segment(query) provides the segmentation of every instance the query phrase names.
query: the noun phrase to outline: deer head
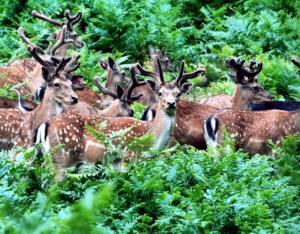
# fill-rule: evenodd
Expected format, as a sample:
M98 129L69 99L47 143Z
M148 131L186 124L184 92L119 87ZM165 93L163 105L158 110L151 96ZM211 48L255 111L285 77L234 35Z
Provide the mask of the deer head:
M184 76L184 62L181 63L179 73L175 80L171 82L165 82L163 72L160 63L160 59L156 58L158 66L158 73L150 72L143 69L138 63L137 68L142 75L151 77L154 80L148 80L146 81L149 87L158 95L159 99L159 103L161 110L165 112L171 116L175 115L176 105L178 100L180 96L188 92L192 88L192 84L186 82L188 79L195 78L192 76Z
M225 65L231 69L231 73L229 75L233 81L237 84L237 87L241 89L242 97L238 97L247 100L251 100L253 103L266 101L270 101L273 99L270 95L258 82L257 75L261 72L263 64L261 62L257 63L254 59L251 60L249 65L247 66L244 65L245 61L238 58L236 60L229 58L225 60Z
M109 107L104 110L100 114L101 116L120 117L132 116L135 114L134 113L131 107L131 104L139 99L142 95L143 94L135 95L133 93L134 89L145 84L147 82L141 82L137 81L136 77L133 66L130 70L131 74L131 83L129 87L125 90L125 89L118 85L117 87L117 91L115 92L109 90L101 85L99 77L95 77L94 81L99 90L105 95L112 97L113 101L111 102Z
M154 69L156 71L157 64L156 62L156 58L158 58L160 62L161 66L161 68L163 71L170 72L174 71L174 67L170 60L166 54L164 49L162 50L158 50L150 46L149 49L150 57L151 57Z
M77 69L79 65L77 62L79 58L79 54L75 54L70 58L66 58L50 57L50 59L44 59L40 53L45 54L45 52L39 47L30 42L30 41L25 35L23 28L19 28L18 32L23 41L28 44L28 50L36 61L42 65L42 75L47 85L47 91L49 96L55 97L55 100L58 105L65 104L70 105L78 103L78 97L72 88L72 82L71 80L72 76L72 72Z
M128 87L128 85L130 81L125 75L125 71L117 64L115 62L111 57L109 57L107 62L103 60L100 60L99 63L102 68L107 71L106 86L108 90L115 92L117 91L117 86L121 86L123 88Z
M65 31L66 36L65 39L69 41L69 44L76 48L80 48L84 47L84 43L82 40L73 29L74 25L81 21L82 17L82 13L78 12L75 16L71 16L70 11L66 10L64 14L65 18L66 18L64 22L60 22L52 19L34 10L32 12L32 16L50 23L55 26L57 26L62 28L66 25L66 33ZM53 38L58 40L60 38L62 31L62 29L53 33L50 37L50 39L54 39Z

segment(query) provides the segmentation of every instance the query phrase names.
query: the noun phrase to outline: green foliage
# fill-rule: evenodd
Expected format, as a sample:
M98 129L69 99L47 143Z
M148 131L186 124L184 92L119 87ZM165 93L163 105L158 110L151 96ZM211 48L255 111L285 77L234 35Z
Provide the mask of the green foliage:
M251 157L244 153L233 149L233 140L227 137L224 142L225 146L206 152L183 146L177 146L168 150L157 151L147 150L152 140L151 134L135 139L124 149L111 143L118 140L129 130L115 132L106 137L88 126L88 130L107 147L107 159L103 165L85 165L68 169L67 178L61 182L54 181L55 172L49 155L42 158L33 157L33 150L26 151L18 149L13 151L0 153L0 233L300 233L299 187L300 179L298 136L291 136L284 140L282 147L273 146L273 158L258 155ZM47 36L56 29L45 22L32 18L29 13L34 9L59 20L67 7L74 13L80 9L85 17L76 29L86 43L86 47L80 51L81 57L79 73L84 74L89 87L93 87L93 77L99 74L104 82L105 71L98 66L98 60L111 56L126 69L134 62L139 61L149 67L148 49L150 45L165 48L170 58L177 66L183 58L187 63L187 73L202 63L207 68L206 77L193 80L196 87L192 93L193 100L220 93L232 94L233 84L228 78L224 60L229 56L240 56L248 59L255 57L264 63L263 71L259 76L260 81L272 95L279 99L300 99L300 80L295 73L297 69L289 60L290 55L300 56L300 2L296 0L289 1L271 0L224 1L168 0L126 0L106 1L78 0L70 1L48 0L3 0L0 5L0 61L1 65L18 58L28 56L26 48L17 35L17 28L22 25L30 39L44 48L48 46ZM129 165L127 173L120 173L110 164L113 160L121 158L129 149L139 153L144 152L143 159ZM0 96L13 97L11 86L0 90ZM144 107L134 103L135 117L140 118ZM175 74L167 74L167 80ZM201 88L204 83L207 87Z

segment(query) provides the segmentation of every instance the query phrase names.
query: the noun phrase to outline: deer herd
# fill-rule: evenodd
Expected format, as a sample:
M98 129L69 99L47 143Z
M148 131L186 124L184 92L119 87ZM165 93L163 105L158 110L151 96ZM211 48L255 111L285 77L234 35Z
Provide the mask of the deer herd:
M102 85L98 76L94 78L95 86L99 89L99 93L86 87L82 75L74 74L79 67L80 54L74 51L71 57L67 56L69 48L76 49L83 48L85 44L74 30L75 25L81 21L83 13L79 12L73 17L67 9L64 14L64 22L57 21L35 11L31 12L33 17L46 21L59 29L49 36L49 47L45 50L31 42L22 26L18 30L19 36L26 45L32 58L19 59L0 68L0 87L4 88L8 85L17 85L18 101L0 97L0 149L5 150L18 146L29 149L38 143L41 147L41 153L45 153L59 145L51 154L55 167L62 170L82 162L105 162L106 145L98 139L88 130L87 125L105 135L121 130L127 129L120 139L112 143L125 147L136 138L148 134L152 135L151 148L158 149L171 144L175 141L193 146L199 149L205 149L209 146L214 148L223 141L224 131L236 137L236 147L243 149L251 154L271 152L267 142L270 140L279 145L283 137L300 132L300 102L287 102L273 101L271 95L258 83L258 76L264 64L251 60L247 65L243 59L228 58L225 63L230 72L229 76L236 85L232 96L221 94L203 99L199 102L193 102L181 99L193 87L189 80L206 73L202 66L190 73L184 73L184 62L181 62L176 78L171 81L165 79L165 72L174 72L174 67L164 52L150 48L153 71L149 71L138 64L133 64L130 69L130 78L126 77L125 71L109 56L108 61L100 60L98 65L106 71L106 84ZM134 102L139 102L147 106L141 120L133 118L134 112L130 105ZM133 152L128 152L117 163L121 169L125 161L135 156ZM292 57L291 61L300 68L300 61ZM143 82L139 77L147 77Z

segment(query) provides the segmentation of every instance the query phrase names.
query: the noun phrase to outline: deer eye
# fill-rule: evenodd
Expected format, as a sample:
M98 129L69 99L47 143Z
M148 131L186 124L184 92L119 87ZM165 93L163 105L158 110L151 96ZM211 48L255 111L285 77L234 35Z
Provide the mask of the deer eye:
M260 91L260 87L253 87L253 89L255 92L259 92Z
M162 92L158 92L158 96L162 96Z

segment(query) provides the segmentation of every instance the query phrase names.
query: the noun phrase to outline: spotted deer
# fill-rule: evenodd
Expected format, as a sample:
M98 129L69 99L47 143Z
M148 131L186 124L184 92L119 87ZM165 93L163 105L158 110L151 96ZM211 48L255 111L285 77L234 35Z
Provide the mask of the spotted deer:
M24 113L17 109L3 109L0 113L0 149L9 149L15 146L20 146L27 148L33 145L36 131L39 125L45 122L53 116L60 114L63 111L62 104L72 105L78 103L78 97L72 89L72 81L69 79L70 75L68 68L76 66L77 60L79 56L73 54L72 59L68 58L62 58L58 61L55 59L51 61L44 60L41 54L42 50L30 42L28 38L25 37L23 29L19 29L19 33L22 38L28 42L28 50L34 59L42 65L42 74L47 86L43 99L41 102L33 111Z
M235 95L233 94L232 96L225 94L220 94L205 98L199 101L200 104L208 105L221 109L228 108L232 108L233 103L236 103L236 105L239 109L239 104L237 104L233 98ZM236 70L232 69L231 68L229 76L233 79L234 82L235 77L240 77L234 73L236 73ZM241 60L239 57L235 62L236 62L238 66L244 66L245 60ZM256 61L254 60L252 60L249 65L249 69L252 70L253 70L256 65ZM259 73L261 71L262 67L259 67L256 72L255 76L249 78L253 79L257 79L256 77ZM224 64L228 67L230 67L230 65L226 63ZM245 108L240 108L243 109L250 109L247 107ZM254 103L256 103L256 100L253 100ZM264 100L260 100L261 103Z
M217 107L210 106L183 100L178 101L176 120L174 130L174 136L177 141L182 144L188 144L200 149L205 149L206 145L204 137L203 126L203 122L211 115L219 110ZM230 58L225 61L226 65L230 68L233 75L231 75L232 80L236 83L235 90L233 97L234 102L233 102L231 107L235 109L249 109L253 101L269 100L271 97L257 82L257 73L261 68L262 64L258 64L257 66L252 65L252 70L246 74L243 67L244 61L236 60ZM148 110L148 113L144 113L145 116L155 116L155 111Z
M177 103L181 95L189 91L192 85L187 82L187 79L183 79L183 71L184 65L182 62L177 78L171 82L165 82L163 74L160 67L159 79L155 81L147 80L147 84L159 95L159 102L157 106L156 115L153 121L143 121L128 117L116 118L108 118L92 116L82 116L75 114L63 114L54 118L46 124L41 127L41 131L47 129L47 131L40 135L45 136L41 141L46 151L51 147L62 144L63 148L54 153L53 157L54 165L59 169L68 167L82 161L87 161L91 162L104 161L105 149L103 142L99 142L94 136L90 134L86 127L88 125L105 134L124 129L131 129L121 138L123 146L129 144L134 138L142 136L148 133L153 134L153 140L151 147L159 149L167 144L172 132L175 120ZM135 70L133 67L130 71L134 80L135 78ZM100 127L101 123L105 125L104 129ZM114 142L115 145L121 142Z
M126 78L125 71L118 65L115 62L110 56L107 63L103 60L99 61L100 65L103 69L107 71L106 86L108 90L113 92L116 93L117 89L118 86L122 87L125 91L128 87L130 79ZM132 93L136 96L139 96L139 99L137 101L145 105L150 105L157 102L157 95L145 84L135 88ZM104 102L105 106L110 103L109 99ZM133 66L136 67L136 65ZM139 95L142 94L144 95Z
M0 73L5 74L0 81L0 87L4 87L8 85L23 84L22 88L20 90L22 94L30 94L31 98L35 96L36 92L44 83L42 76L41 65L32 58L27 58L14 61L8 64L8 66L0 68ZM46 57L53 56L63 57L66 55L67 49L71 47L77 48L81 48L85 45L81 39L73 29L74 25L78 23L82 18L82 13L78 12L75 16L71 16L69 10L66 10L64 14L66 18L64 22L60 22L52 19L42 14L32 11L32 16L41 19L50 23L55 26L61 27L61 28L52 34L51 33L51 38L55 38L56 43L52 46L49 45L48 50L43 56L44 60ZM79 78L77 76L77 81ZM82 86L82 81L80 83ZM79 85L78 81L77 86Z
M101 85L99 77L95 77L94 82L95 84L101 92L103 94L111 97L113 100L109 106L102 110L96 109L89 109L89 105L83 102L80 102L72 106L65 107L66 111L74 112L83 115L92 115L106 117L122 117L133 116L134 112L130 106L134 101L139 100L142 94L138 95L133 95L133 90L143 85L147 82L139 82L133 77L130 85L127 89L123 89L121 86L117 86L117 92L111 91Z

